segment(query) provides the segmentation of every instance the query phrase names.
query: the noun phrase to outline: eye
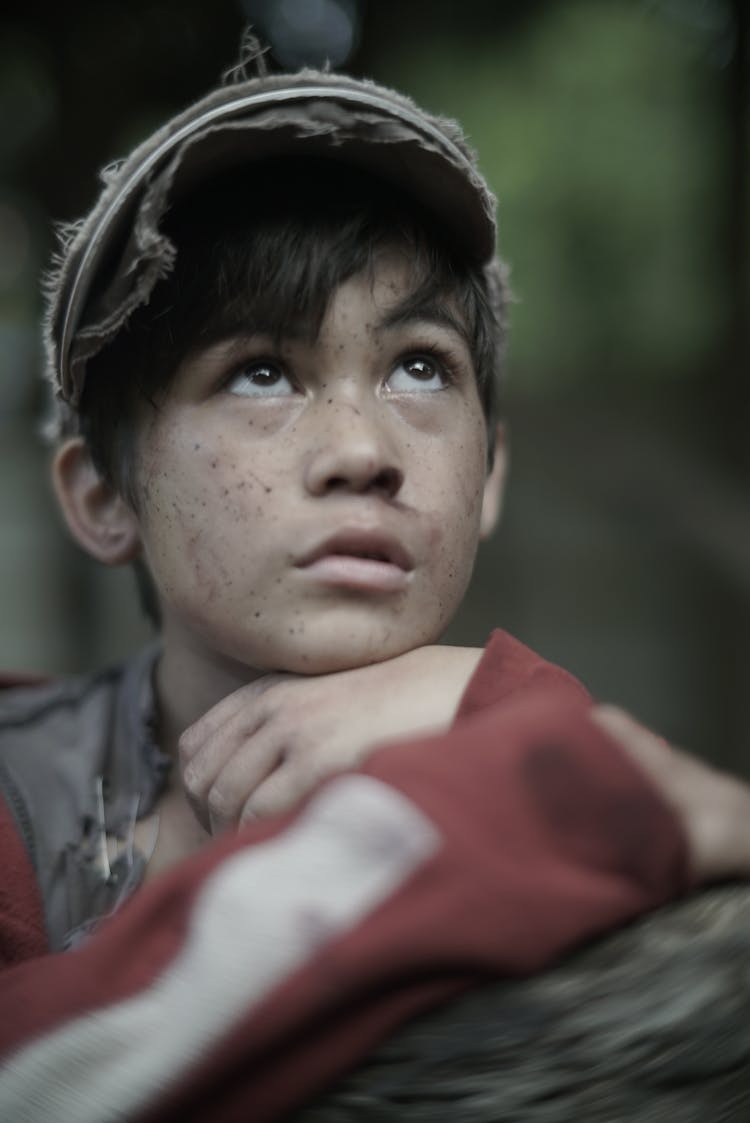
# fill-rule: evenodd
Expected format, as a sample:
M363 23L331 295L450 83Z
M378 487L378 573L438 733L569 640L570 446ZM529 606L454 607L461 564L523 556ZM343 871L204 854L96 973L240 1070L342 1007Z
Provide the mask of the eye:
M287 396L295 393L295 388L277 361L262 359L245 363L242 367L235 372L226 384L226 391L239 396L256 397Z
M416 354L402 357L395 366L386 383L387 389L392 392L431 392L444 389L450 381L445 365L436 357L423 354Z

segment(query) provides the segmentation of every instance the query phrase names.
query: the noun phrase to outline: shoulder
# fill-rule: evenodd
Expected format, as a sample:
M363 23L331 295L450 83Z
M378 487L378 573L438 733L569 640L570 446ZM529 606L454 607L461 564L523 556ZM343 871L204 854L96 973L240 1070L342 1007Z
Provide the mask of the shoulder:
M7 806L0 799L0 850L3 856L3 873L0 879L0 968L43 953L47 950L48 944L43 905L33 866L16 824Z
M49 767L68 767L68 752L78 760L87 755L85 750L100 751L117 718L128 712L136 722L154 707L150 679L156 651L148 648L130 660L89 673L43 680L4 675L0 676L0 761L8 765L36 760L49 756Z
M55 730L60 730L54 716L60 707L64 710L75 700L77 680L46 682L27 676L5 674L0 681L0 843L3 856L3 874L0 880L0 963L8 965L47 951L47 938L43 902L35 870L37 854L37 834L33 822L36 809L28 794L36 787L54 801L57 795L53 771L44 767L45 758L54 761Z
M119 676L115 671L28 684L5 685L0 691L0 803L4 803L2 828L5 837L13 828L41 885L43 897L47 895L46 882L59 864L57 858L69 843L77 824L91 814L92 782L106 756L114 693Z
M32 684L6 686L0 690L0 787L17 819L21 804L31 802L31 792L50 800L60 798L60 786L69 790L79 787L90 768L92 755L96 759L102 752L102 731L107 729L114 694L122 672L114 670Z
M3 674L0 678L0 745L13 743L28 730L44 731L57 723L75 722L86 706L99 704L120 676L121 668L111 668L101 672L76 676L39 679L28 676Z
M124 824L132 822L136 806L146 814L160 789L166 768L152 739L154 708L151 674L156 652L152 648L124 663L98 672L31 685L12 685L0 690L0 804L35 873L44 906L51 946L57 947L68 932L89 915L98 883L90 887L90 853L99 829L119 835Z

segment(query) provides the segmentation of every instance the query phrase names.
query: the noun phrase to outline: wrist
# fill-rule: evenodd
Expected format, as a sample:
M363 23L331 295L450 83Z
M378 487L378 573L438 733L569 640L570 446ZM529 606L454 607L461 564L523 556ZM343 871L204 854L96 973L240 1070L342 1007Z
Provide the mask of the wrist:
M427 677L434 688L431 692L431 711L435 718L435 728L447 728L453 723L465 693L484 653L482 648L442 645L430 645L408 653L409 670Z

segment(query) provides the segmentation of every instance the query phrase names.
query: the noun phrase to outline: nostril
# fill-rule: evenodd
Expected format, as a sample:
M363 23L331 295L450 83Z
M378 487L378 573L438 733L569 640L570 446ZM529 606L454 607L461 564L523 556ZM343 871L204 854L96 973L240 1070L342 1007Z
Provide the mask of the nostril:
M385 468L368 475L363 475L358 481L350 476L338 475L332 475L326 480L325 487L326 491L349 490L366 492L372 490L393 497L399 490L403 481L402 473L398 469L392 468Z
M397 493L401 486L403 481L403 475L398 469L391 467L382 469L372 480L372 486L392 497Z
M397 457L377 445L374 440L354 439L354 434L350 440L341 437L337 442L326 441L324 447L312 450L310 458L305 469L305 487L314 495L347 491L358 493L372 492L392 499L402 487L404 478Z
M332 476L326 482L326 489L331 491L340 490L346 488L350 488L351 484L343 476Z

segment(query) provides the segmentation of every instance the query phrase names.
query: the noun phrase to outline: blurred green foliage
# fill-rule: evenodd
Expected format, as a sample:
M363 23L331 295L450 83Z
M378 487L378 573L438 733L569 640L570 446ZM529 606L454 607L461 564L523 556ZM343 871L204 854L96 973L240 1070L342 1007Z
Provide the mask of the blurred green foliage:
M722 48L730 8L727 0L566 0L526 5L466 0L464 4L401 5L384 0L363 7L362 50L349 63L412 93L422 102L461 120L481 154L482 164L501 201L501 250L514 271L513 366L525 391L597 384L602 372L624 382L697 376L711 360L725 331L723 217L727 185L727 131ZM209 86L234 58L247 3L221 3L209 11L196 1L83 2L40 21L26 11L4 24L0 50L0 174L21 199L20 213L44 207L59 219L86 208L95 190L94 167L121 154L166 115Z
M605 4L589 1L554 5L511 36L468 42L427 34L418 45L399 42L383 61L382 76L437 110L458 117L466 127L500 202L500 249L511 264L516 304L513 314L512 357L526 389L567 389L574 383L596 383L602 376L632 380L694 375L716 349L722 329L722 256L720 215L723 174L719 72L704 37L687 34L669 13L625 0Z

